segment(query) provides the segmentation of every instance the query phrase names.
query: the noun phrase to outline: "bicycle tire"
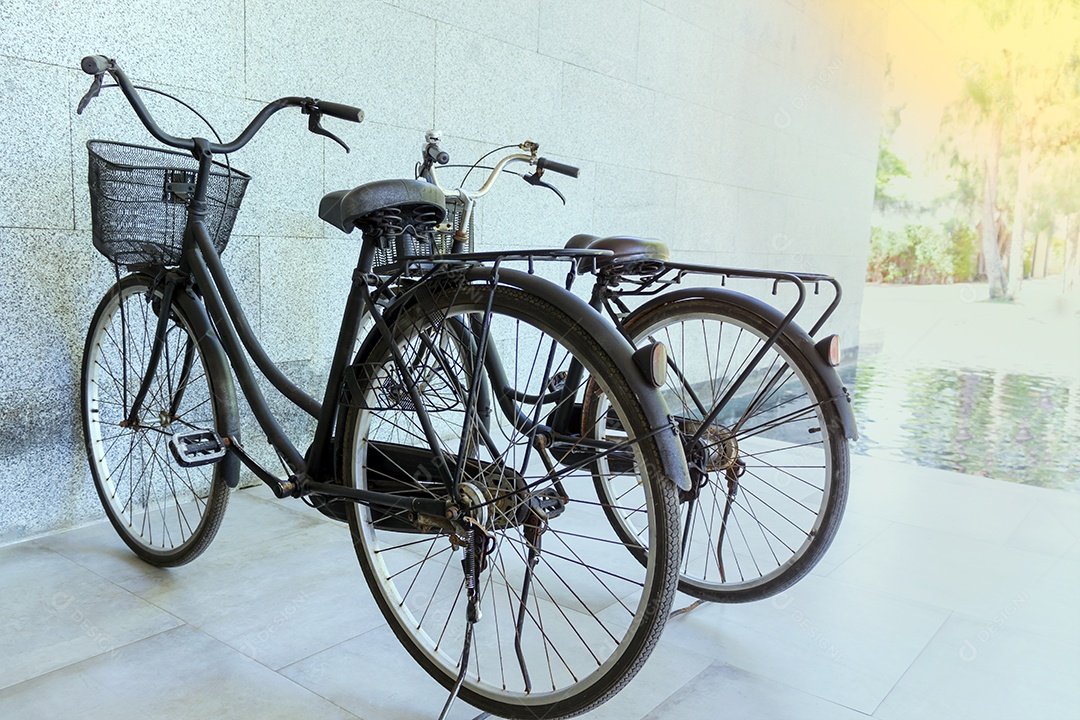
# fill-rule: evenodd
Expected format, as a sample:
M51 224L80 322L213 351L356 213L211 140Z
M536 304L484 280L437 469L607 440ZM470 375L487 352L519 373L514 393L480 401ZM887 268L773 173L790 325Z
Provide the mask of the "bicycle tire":
M169 308L170 319L157 372L143 406L140 423L130 428L120 425L143 378L153 343L162 298L160 288L151 276L137 273L124 277L105 294L93 316L84 349L81 377L81 407L85 446L95 487L111 524L128 547L143 560L155 566L170 567L186 564L202 553L214 539L227 505L230 486L235 486L239 470L238 459L230 453L214 464L182 468L166 447L176 428L216 429L222 413L230 413L229 426L236 427L235 398L230 375L224 380L220 368L214 371L208 331L185 307L187 297L176 297Z
M525 523L515 520L527 500L513 490L536 483L544 470L529 474L538 461L525 462L523 439L497 411L489 433L507 432L506 444L493 451L475 429L465 443L473 466L470 494L504 500L491 506L487 523L496 546L480 579L482 618L473 628L472 654L459 696L479 709L506 718L563 717L580 713L602 703L633 678L657 642L669 612L677 581L677 502L674 483L660 476L662 443L679 444L673 432L648 433L639 399L605 347L626 346L620 337L593 337L576 323L566 307L515 287L470 286L434 292L429 301L414 304L393 317L394 341L425 382L425 404L438 419L440 436L450 456L462 445L464 409L454 409L470 385L439 376L416 350L431 333L451 339L440 347L461 352L460 362L444 357L436 365L447 375L473 367L459 331L445 332L454 319L482 312L492 292L492 337L500 349L517 348L508 376L534 394L555 372L577 357L601 384L631 431L642 440L628 444L643 472L643 511L649 513L651 551L643 563L624 551L597 504L588 467L560 479L571 500L548 525L539 542L540 554L531 579L532 594L523 587L530 544ZM457 567L450 534L401 532L400 517L351 504L348 515L358 558L375 599L392 629L416 661L445 688L453 688L459 671L464 612L455 620L455 608L462 610L464 571ZM342 423L341 464L345 486L385 490L384 441L404 443L422 454L431 452L405 403L388 399L389 388L397 388L389 343L379 337L364 344L355 366L365 368L355 405L346 409ZM401 492L419 492L420 482L397 477ZM544 352L556 347L559 360L549 367ZM521 468L520 480L507 480L506 467ZM422 492L438 494L428 482ZM525 660L517 658L516 637Z
M695 449L687 448L688 462L703 469L706 480L692 504L683 494L680 511L681 534L680 591L701 600L730 603L748 602L773 596L794 584L816 565L835 537L846 503L849 481L849 449L841 416L818 368L802 349L813 346L793 324L786 329L752 375L723 412ZM635 346L652 340L666 343L670 362L663 394L688 441L700 426L700 421L722 396L729 384L775 330L777 324L735 293L708 296L683 293L677 299L644 307L626 318L624 329ZM615 504L605 500L631 490L633 478L622 478L601 460L594 469L594 480L608 518L622 540L630 542L640 529L632 519L612 509ZM582 418L586 427L601 426L602 404L587 405Z

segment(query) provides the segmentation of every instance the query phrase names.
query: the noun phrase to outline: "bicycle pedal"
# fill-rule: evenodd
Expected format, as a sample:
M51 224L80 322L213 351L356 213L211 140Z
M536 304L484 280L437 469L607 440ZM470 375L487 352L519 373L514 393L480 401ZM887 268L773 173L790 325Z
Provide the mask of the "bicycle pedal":
M214 463L222 459L226 454L227 450L220 436L212 430L198 430L174 434L169 443L169 447L176 461L183 467L195 467Z

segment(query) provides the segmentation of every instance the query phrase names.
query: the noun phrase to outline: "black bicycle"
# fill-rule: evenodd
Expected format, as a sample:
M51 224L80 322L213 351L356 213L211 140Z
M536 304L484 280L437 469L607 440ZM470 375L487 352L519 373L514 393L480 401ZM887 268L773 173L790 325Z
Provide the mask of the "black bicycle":
M103 87L119 87L148 131L172 151L91 140L89 175L95 246L117 266L117 283L103 297L89 328L82 368L82 417L92 476L108 517L124 542L141 558L160 567L187 563L208 548L243 464L281 498L302 498L329 516L348 521L366 581L391 627L415 659L444 686L484 710L506 717L556 717L578 713L605 701L635 674L659 638L678 582L678 492L691 490L680 439L659 392L658 349L635 350L582 300L531 273L536 263L607 257L608 251L574 250L468 253L445 230L447 208L442 191L423 181L389 179L326 195L318 212L323 219L346 233L359 228L362 241L323 398L317 401L288 380L267 356L246 319L220 260L249 177L214 159L240 150L275 112L295 106L307 117L310 131L341 141L320 125L324 116L360 122L359 109L309 98L285 97L264 107L233 142L172 137L157 126L133 84L113 60L91 55L81 65L95 79L79 110ZM318 421L313 441L303 453L286 435L267 406L244 351L275 388ZM253 459L241 438L234 377L281 462L280 473ZM596 496L593 477L599 462L636 479L633 503ZM632 538L606 517L635 518ZM593 429L581 417L599 404L605 408ZM358 340L362 324L373 328Z
M841 285L828 275L696 265L674 262L663 242L636 237L576 235L565 244L567 249L604 249L611 254L577 258L564 283L569 290L579 275L593 276L590 306L610 317L629 341L643 350L663 344L667 351L663 396L676 418L689 465L691 488L680 490L681 530L680 590L699 599L718 602L746 602L772 596L798 581L816 565L834 538L844 510L849 484L848 439L857 437L849 395L834 369L841 353L838 335L812 340L840 303ZM639 507L644 499L637 475L611 456L598 458L593 467L595 487L609 521L627 545L646 547L647 518L626 509ZM508 171L505 158L489 168L492 176L477 190L442 188L436 169L450 161L434 131L429 134L416 175L439 187L458 208L451 228L460 242L471 242L473 203L489 191L494 176ZM616 443L625 437L625 430L601 395L586 391L581 423L583 435ZM723 286L731 279L771 282L774 295L782 284L794 288L792 304L784 310ZM832 290L831 300L806 333L795 321L811 289L817 294L822 287ZM575 175L577 169L547 161L521 177L531 184L561 193L543 179L545 169ZM511 158L536 158L537 143L525 142ZM721 287L686 286L694 277L721 283Z

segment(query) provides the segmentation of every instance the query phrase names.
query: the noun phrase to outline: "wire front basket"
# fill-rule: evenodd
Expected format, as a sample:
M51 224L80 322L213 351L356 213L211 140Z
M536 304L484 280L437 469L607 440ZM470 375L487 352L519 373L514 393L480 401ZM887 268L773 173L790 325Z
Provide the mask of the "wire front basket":
M174 266L179 264L190 199L193 195L198 163L192 156L177 152L108 141L90 140L87 144L89 155L88 173L94 245L106 258L119 265L130 266L143 265ZM208 180L205 222L213 244L219 254L224 251L250 177L215 161Z

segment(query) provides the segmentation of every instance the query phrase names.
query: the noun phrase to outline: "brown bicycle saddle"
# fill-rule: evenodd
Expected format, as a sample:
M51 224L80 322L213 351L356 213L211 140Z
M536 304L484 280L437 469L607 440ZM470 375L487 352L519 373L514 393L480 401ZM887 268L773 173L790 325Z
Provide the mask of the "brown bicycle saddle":
M589 234L576 234L566 242L565 249L585 249L608 250L612 252L612 256L597 257L583 257L578 262L578 273L591 272L598 267L602 267L613 264L627 266L645 261L664 262L671 258L667 245L659 240L627 236L618 236L600 237Z

